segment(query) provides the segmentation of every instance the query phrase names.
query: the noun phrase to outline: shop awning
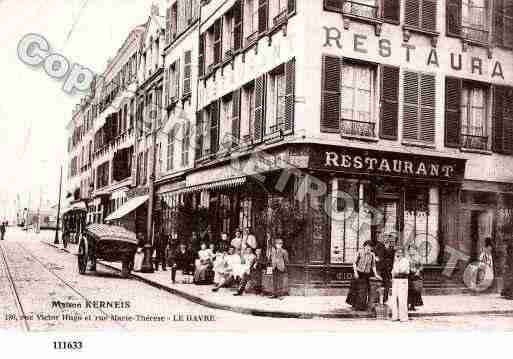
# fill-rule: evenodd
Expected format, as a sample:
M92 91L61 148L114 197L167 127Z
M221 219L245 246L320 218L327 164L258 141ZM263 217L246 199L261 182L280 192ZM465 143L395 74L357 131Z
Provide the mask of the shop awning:
M242 176L244 177L239 177L223 180L202 184L192 186L181 189L172 193L174 194L179 194L205 190L213 190L234 188L242 185L247 182L247 176Z
M78 210L76 209L82 210L86 210L87 208L86 204L82 201L71 203L70 206L65 208L62 210L62 214L64 214L73 210Z
M148 200L148 195L143 195L129 200L115 211L108 216L105 220L105 221L109 221L119 219L123 217L136 209L143 204Z

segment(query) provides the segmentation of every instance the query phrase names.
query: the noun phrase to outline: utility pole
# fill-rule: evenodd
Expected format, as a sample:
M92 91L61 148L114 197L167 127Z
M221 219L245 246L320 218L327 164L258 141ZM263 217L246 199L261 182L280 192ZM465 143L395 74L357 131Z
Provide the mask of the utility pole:
M59 244L59 239L58 235L60 222L60 217L61 201L62 181L62 166L61 164L60 169L59 189L58 200L57 217L55 233L54 244Z

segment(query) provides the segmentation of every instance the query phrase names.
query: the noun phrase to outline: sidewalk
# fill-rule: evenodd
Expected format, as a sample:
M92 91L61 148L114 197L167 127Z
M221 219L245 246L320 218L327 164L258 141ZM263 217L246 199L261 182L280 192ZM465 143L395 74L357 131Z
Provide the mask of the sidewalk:
M177 273L177 284L172 284L170 270L151 273L132 272L133 277L155 287L184 298L201 305L216 309L228 310L245 314L261 316L292 318L374 318L369 312L355 312L345 302L346 296L288 296L280 300L249 294L237 297L233 296L234 290L222 288L217 294L211 291L212 285L201 286L190 284L181 284L180 272ZM505 300L497 294L485 294L481 295L465 294L445 295L423 296L424 306L419 307L416 312L410 312L410 317L423 317L469 315L513 315L513 301ZM98 261L103 265L121 271L121 263ZM69 244L66 251L72 254L76 254L76 245ZM52 241L42 239L43 243L62 249L62 245L54 245Z

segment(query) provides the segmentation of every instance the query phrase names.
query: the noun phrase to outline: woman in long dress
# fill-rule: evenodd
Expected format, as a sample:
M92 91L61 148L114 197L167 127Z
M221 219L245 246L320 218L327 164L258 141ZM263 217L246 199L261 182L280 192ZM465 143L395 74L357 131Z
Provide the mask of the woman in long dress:
M372 247L370 241L366 241L363 246L363 249L359 252L355 261L353 264L354 277L351 283L350 289L345 302L349 304L356 310L366 310L367 306L369 285L369 280L373 273L376 278L381 279L376 270L376 259L374 254L372 251Z
M410 272L408 278L408 310L415 311L417 306L423 306L422 293L422 286L420 285L422 282L422 271L423 267L421 261L420 255L418 254L417 247L410 245L408 249L408 257L410 264Z
M195 263L194 284L210 284L213 278L212 265L212 257L210 252L207 248L206 242L202 242L200 249L198 253L198 259L196 259Z

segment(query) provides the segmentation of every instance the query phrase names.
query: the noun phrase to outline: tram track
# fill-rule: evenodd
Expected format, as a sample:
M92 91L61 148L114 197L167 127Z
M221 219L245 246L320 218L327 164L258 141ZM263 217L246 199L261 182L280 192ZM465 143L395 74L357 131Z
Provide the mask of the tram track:
M4 270L18 313L17 319L21 324L23 330L29 333L32 329L27 318L30 318L30 312L28 307L23 305L23 300L24 296L21 295L15 282L16 272L13 272L10 262L9 251L0 244L2 261ZM32 252L20 243L13 243L18 249L18 253L21 253L38 265L38 268L43 267L45 272L47 272L57 283L54 289L64 288L80 298L85 302L90 302L91 299L61 276L53 270ZM105 317L109 317L111 315L101 308L90 307L82 311L83 313L87 311L100 314ZM116 326L127 331L127 327L122 322L112 321ZM65 309L59 307L61 314L65 314ZM67 297L64 292L61 297Z
M4 271L9 284L10 289L18 314L17 318L22 319L18 321L24 331L29 332L30 328L24 308L22 303L15 283L11 272L5 251L2 244L0 244L0 258L1 256Z

